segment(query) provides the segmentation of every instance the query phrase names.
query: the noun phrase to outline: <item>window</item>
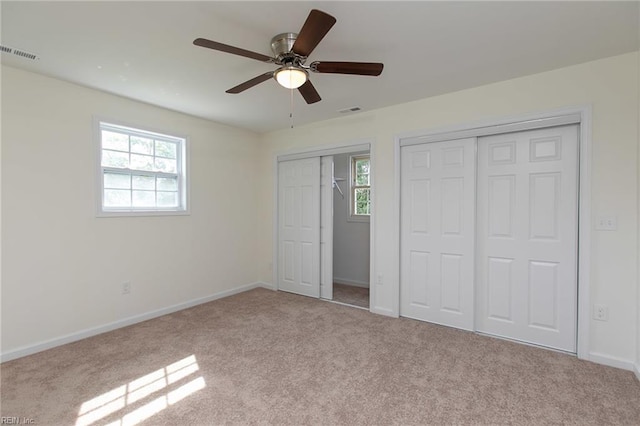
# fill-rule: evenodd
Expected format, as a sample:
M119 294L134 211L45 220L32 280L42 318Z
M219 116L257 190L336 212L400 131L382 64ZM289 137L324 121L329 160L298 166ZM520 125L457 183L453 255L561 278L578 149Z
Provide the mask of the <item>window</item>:
M357 220L360 219L368 220L370 213L370 205L371 207L370 194L371 190L370 185L370 155L351 156L351 173L350 181L351 185L350 196L350 217Z
M104 215L141 214L173 214L186 212L186 142L184 138L166 135L99 121L100 165L100 186L101 192L100 213Z

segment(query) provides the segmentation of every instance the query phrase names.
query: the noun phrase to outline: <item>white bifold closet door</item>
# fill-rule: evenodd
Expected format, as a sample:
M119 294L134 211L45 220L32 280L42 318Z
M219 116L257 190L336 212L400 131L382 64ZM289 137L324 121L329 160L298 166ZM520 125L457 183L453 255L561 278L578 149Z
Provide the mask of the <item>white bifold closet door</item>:
M320 157L278 162L278 289L303 295L315 297L319 297L320 293Z
M401 257L400 312L402 316L470 330L474 327L474 278L475 138L401 147Z
M477 249L477 301L476 330L482 332L572 352L576 352L577 312L577 232L578 228L577 169L578 126L572 125L478 138Z

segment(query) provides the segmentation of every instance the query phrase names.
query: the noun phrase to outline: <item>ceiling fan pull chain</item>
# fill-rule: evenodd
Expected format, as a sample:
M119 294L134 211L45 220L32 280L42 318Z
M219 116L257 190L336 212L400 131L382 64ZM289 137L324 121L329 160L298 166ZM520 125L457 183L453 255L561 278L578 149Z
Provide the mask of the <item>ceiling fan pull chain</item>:
M293 101L293 94L294 90L292 88L290 91L290 127L292 130L294 126L293 115L293 110L294 106Z

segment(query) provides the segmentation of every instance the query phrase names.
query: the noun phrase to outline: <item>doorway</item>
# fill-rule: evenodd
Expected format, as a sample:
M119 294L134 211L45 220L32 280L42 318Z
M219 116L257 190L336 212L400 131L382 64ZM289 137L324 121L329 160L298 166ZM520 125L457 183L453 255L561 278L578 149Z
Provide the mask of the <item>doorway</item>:
M370 245L370 156L368 150L333 155L334 180L333 185L333 301L344 304L369 309L370 289L369 261Z
M370 173L371 166L370 143L365 143L277 156L275 163L277 181L275 198L277 209L274 226L276 233L274 249L274 280L280 290L316 298L320 298L369 310L370 303L369 281L371 265L370 222L369 218L372 211L371 194L373 190Z

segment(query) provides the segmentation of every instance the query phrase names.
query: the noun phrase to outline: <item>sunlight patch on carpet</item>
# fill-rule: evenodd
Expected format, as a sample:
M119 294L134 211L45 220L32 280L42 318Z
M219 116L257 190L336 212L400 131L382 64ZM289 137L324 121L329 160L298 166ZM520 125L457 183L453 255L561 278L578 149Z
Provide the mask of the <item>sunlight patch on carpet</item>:
M134 426L187 397L204 388L206 384L202 376L188 380L200 370L194 354L190 356L171 364L100 395L83 403L79 411L76 426L88 426L100 420L117 415L119 418L111 422L108 426ZM149 402L143 403L148 399L153 398L158 392L163 393Z

